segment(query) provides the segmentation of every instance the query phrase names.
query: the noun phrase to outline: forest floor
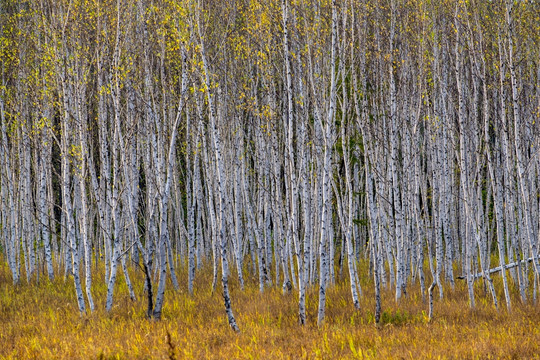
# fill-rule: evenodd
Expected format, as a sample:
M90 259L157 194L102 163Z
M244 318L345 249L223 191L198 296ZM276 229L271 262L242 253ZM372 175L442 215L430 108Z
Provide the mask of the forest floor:
M437 288L434 306L435 318L428 323L427 310L418 285L409 287L407 295L396 304L392 290L383 291L383 311L381 325L375 326L373 319L374 300L372 284L363 273L361 311L355 311L351 302L349 284L346 276L328 289L326 319L323 326L317 328L316 321L318 295L315 285L307 296L308 324L301 327L297 321L297 292L285 295L278 288L269 288L259 294L257 280L246 275L246 289L242 292L231 275L231 292L233 309L241 331L236 335L228 326L219 289L211 294L211 270L197 272L194 297L188 296L186 271L179 270L180 292L173 291L170 282L167 289L162 321L148 321L145 316L146 303L142 293L142 276L139 270L131 269L131 276L137 290L138 301L131 302L122 275L118 277L113 310L108 314L103 310L106 293L103 270L97 272L93 280L93 288L97 309L94 313L80 317L78 311L71 277L65 281L60 275L52 284L42 276L39 284L12 285L8 267L0 264L0 358L4 359L181 359L185 358L204 359L316 359L362 358L367 359L437 359L454 358L459 359L540 358L540 305L522 305L517 298L517 291L513 289L513 309L511 314L506 311L503 294L499 292L500 311L494 308L490 297L479 280L476 289L476 309L470 310L464 281L458 282L454 291L448 284L443 301L439 300ZM496 289L502 289L499 278L495 276Z

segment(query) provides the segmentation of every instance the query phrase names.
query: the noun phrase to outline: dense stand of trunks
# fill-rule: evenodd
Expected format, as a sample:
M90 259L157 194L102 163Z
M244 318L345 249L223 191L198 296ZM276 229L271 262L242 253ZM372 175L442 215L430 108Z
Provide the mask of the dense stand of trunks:
M95 310L91 281L98 263L104 263L108 311L113 307L115 283L119 272L125 277L131 297L136 298L129 273L144 272L149 317L160 319L169 276L175 289L186 280L191 295L197 271L205 261L213 264L213 289L217 288L219 276L229 324L238 331L229 290L229 277L236 276L242 290L247 272L258 279L260 292L272 286L299 293L299 322L306 323L306 290L318 286L318 323L324 321L327 288L346 270L354 309L363 307L359 272L369 273L375 287L377 323L381 313L381 288L393 288L396 301L407 294L409 285L417 282L430 299L430 317L435 287L441 299L459 278L467 282L471 308L475 303L474 280L483 279L497 307L499 301L492 277L501 275L506 307L511 308L510 288L517 288L522 302L536 301L538 288L540 129L540 10L537 1L520 1L294 0L241 0L237 1L149 0L86 1L79 0L3 1L0 6L0 242L2 257L11 271L14 284L54 278L60 274L73 276L80 313ZM187 266L187 279L177 278L177 267Z

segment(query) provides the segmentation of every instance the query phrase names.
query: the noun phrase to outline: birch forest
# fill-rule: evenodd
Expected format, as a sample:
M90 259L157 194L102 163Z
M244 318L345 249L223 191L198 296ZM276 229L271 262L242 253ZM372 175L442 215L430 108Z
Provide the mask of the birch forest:
M197 293L209 291L229 340L251 327L237 307L235 294L272 294L294 303L287 315L295 321L297 332L333 321L328 302L335 287L345 288L347 315L369 314L369 323L382 324L386 307L397 309L415 302L427 325L436 323L444 302L460 297L459 311L465 318L481 307L509 317L525 308L538 312L540 273L540 3L533 0L218 0L1 0L0 5L0 253L3 289L36 289L61 282L70 286L71 312L84 319L97 312L106 317L127 298L149 320L167 319L172 303L180 296L197 303Z

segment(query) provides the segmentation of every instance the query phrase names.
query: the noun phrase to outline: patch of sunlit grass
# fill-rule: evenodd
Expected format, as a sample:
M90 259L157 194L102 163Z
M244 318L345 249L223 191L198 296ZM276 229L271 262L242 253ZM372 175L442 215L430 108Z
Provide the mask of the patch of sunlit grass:
M539 307L533 304L520 304L518 288L512 285L513 312L509 314L505 308L501 279L493 276L499 302L499 311L493 307L491 297L479 280L475 285L477 308L470 310L465 281L457 281L454 289L445 284L443 301L435 296L435 318L431 323L427 321L427 305L423 303L419 285L408 286L406 295L397 304L391 287L382 290L383 310L379 326L374 325L374 291L366 266L362 262L360 278L363 294L359 312L353 308L346 270L327 291L326 321L321 327L317 326L318 287L316 283L307 290L307 325L298 325L297 292L283 294L280 286L268 288L260 294L256 278L246 272L246 289L241 291L232 272L231 277L232 306L242 332L235 334L229 329L224 312L220 287L211 292L211 267L206 267L197 273L193 297L187 294L187 272L181 267L178 273L181 286L176 293L168 282L162 322L146 320L142 273L130 268L130 275L136 289L138 301L131 302L123 276L119 276L115 294L115 304L110 314L104 311L106 292L103 269L97 269L93 279L93 289L97 310L91 314L79 316L71 278L64 280L60 274L52 284L42 276L39 284L13 286L6 266L0 264L0 358L13 359L27 358L62 359L205 358L223 359L338 358L376 359L397 358L533 358L537 356L540 342Z

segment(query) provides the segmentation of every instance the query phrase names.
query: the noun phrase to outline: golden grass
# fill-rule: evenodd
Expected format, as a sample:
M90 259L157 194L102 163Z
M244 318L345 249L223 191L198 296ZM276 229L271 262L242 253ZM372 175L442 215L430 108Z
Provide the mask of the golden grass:
M445 301L435 300L435 320L427 323L427 307L423 302L417 286L409 287L407 296L397 305L390 290L384 291L382 324L378 327L373 324L373 287L367 278L367 273L363 274L362 310L355 312L351 303L348 282L344 279L329 288L325 325L316 327L317 295L315 287L309 291L307 300L308 324L302 328L297 322L297 293L282 295L281 290L272 288L260 294L255 279L248 277L246 291L240 291L235 281L231 279L233 308L242 333L234 334L227 325L220 292L210 293L211 274L208 268L197 274L194 297L187 296L186 274L183 269L178 272L183 287L176 293L168 283L162 322L148 321L145 317L145 303L141 293L142 277L139 271L131 270L132 279L138 290L139 302L131 302L122 276L118 278L114 309L108 314L103 311L106 292L102 269L94 278L94 296L98 310L84 317L79 317L71 278L65 281L60 276L52 283L42 280L40 284L13 286L6 265L0 265L0 358L11 359L37 358L44 359L189 359L336 359L345 358L374 359L439 359L540 358L540 309L538 305L521 305L515 296L513 314L508 314L504 307L504 299L500 293L501 308L498 312L493 308L489 294L485 293L481 282L477 283L477 309L469 310L465 283L458 283L454 291L445 288ZM495 278L497 289L501 289L500 280Z

